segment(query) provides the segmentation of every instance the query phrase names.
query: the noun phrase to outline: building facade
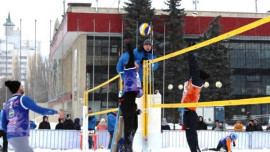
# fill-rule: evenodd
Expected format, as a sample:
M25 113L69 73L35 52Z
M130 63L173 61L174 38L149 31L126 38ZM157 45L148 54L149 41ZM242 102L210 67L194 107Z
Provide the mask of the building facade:
M99 8L98 11L89 4L70 3L67 12L59 26L55 26L55 33L51 44L50 59L52 70L50 77L52 81L50 88L50 99L49 106L56 108L62 109L67 113L71 113L76 116L81 116L84 95L84 91L94 87L117 75L116 66L118 59L123 51L123 40L122 15L125 11L112 8L111 9ZM225 41L226 45L230 50L230 65L233 72L231 78L232 88L231 93L234 98L244 98L266 96L270 94L270 69L269 64L270 60L270 30L269 32L270 24L266 24ZM187 16L183 19L185 20L184 37L187 40L192 40L197 41L205 31L214 17L221 15L222 33L225 33L267 16L270 14L248 13L207 12L198 12L200 17L193 17L191 11L187 11ZM104 110L108 108L113 108L117 106L118 86L118 82L116 81L88 95L89 100L88 103L96 111ZM264 105L240 106L227 108L236 115L235 119L245 119L246 112L250 112L257 118L261 118L270 113L270 108L268 104ZM156 10L156 15L160 16L163 12Z
M20 37L21 31L18 29L14 29L15 25L11 20L10 14L8 14L8 17L6 23L4 23L5 29L5 35L6 39L4 40L0 40L0 71L0 76L6 76L11 79L18 79L22 81L23 83L26 81L27 77L27 73L29 57L34 56L35 52L35 49L38 53L40 50L40 41L37 41L36 46L35 45L35 41L27 40L21 40L21 35Z

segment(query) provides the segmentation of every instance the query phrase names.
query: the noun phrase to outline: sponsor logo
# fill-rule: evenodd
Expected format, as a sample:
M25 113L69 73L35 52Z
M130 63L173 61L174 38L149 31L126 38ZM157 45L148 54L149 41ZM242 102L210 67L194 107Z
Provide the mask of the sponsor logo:
M19 102L19 100L18 100L14 102L14 106L18 106Z
M15 113L14 109L10 109L9 112L9 117L13 117L15 114Z

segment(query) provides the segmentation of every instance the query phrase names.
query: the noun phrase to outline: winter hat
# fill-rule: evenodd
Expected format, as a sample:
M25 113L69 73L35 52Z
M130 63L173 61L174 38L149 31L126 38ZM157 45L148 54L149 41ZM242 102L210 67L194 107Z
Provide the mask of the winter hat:
M9 81L5 81L5 86L8 87L12 94L13 93L14 94L15 93L19 90L21 83L18 81L13 81L7 80Z
M150 39L146 39L143 44L144 45L152 45L151 40Z

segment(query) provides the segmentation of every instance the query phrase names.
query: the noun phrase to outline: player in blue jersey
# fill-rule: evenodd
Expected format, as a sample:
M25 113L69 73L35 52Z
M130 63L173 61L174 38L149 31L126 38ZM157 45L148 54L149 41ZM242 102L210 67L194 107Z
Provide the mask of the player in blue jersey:
M30 127L29 122L29 109L42 115L50 115L59 114L61 118L63 115L61 111L57 111L53 109L44 108L39 106L28 96L24 96L24 88L19 81L6 81L5 84L9 89L13 95L12 96L6 103L3 110L4 110L2 121L2 126L5 131L6 131L7 135L8 142L14 147L15 151L16 152L33 152L33 149L30 147L28 138L29 136L29 131Z
M238 137L235 133L233 133L229 134L229 135L225 137L220 140L217 146L217 148L209 148L209 149L207 148L201 151L213 150L211 151L220 151L221 147L222 148L228 152L232 152L231 148L231 144L232 142L234 147L236 146L235 143L235 142Z

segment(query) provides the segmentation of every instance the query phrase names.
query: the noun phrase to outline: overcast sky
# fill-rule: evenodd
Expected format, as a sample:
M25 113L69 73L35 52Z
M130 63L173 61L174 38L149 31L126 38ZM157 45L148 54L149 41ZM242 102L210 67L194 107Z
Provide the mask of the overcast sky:
M4 24L8 14L10 11L12 21L15 25L15 29L20 26L20 19L22 19L22 39L25 40L27 39L34 40L35 37L34 28L35 19L37 19L37 40L41 40L41 54L45 56L49 55L50 25L50 20L52 20L52 29L54 25L54 21L58 18L61 22L61 16L63 13L63 0L2 0L0 7L0 39L5 39L4 32L5 27L2 25ZM239 12L255 12L255 0L199 0L199 3L197 7L197 11L216 11ZM258 8L258 13L265 13L270 10L270 0L257 0ZM118 0L98 0L99 2L98 7L111 7L118 8ZM193 0L182 0L181 7L186 9L184 10L194 10ZM157 9L166 8L163 0L152 0L152 5ZM96 7L96 0L66 0L66 5L70 2L92 2L92 7ZM121 7L125 4L123 2L128 0L121 0Z

